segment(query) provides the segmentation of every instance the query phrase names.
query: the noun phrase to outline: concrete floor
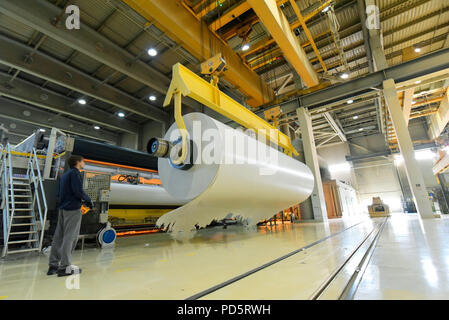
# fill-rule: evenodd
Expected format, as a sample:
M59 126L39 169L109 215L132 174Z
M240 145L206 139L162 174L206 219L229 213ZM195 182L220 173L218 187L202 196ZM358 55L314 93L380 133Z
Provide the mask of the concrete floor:
M344 231L297 254L208 295L203 299L308 299L329 276L351 253L372 230L380 225L382 219L355 218L331 220L328 225L321 223L303 223L278 225L270 229L266 227L250 230L235 226L224 230L220 228L202 230L189 240L183 242L174 240L167 234L152 234L119 239L115 248L107 250L88 248L74 252L74 262L84 269L78 280L45 275L48 259L45 255L21 257L12 257L0 261L0 299L184 299L332 234ZM438 219L421 222L416 216L406 216L401 214L390 218L382 233L376 249L356 294L355 299L387 299L410 298L425 299L449 297L449 243L446 239L449 231L449 219ZM364 245L323 294L321 299L336 299L344 287L360 257L364 254ZM79 289L68 289L79 284Z

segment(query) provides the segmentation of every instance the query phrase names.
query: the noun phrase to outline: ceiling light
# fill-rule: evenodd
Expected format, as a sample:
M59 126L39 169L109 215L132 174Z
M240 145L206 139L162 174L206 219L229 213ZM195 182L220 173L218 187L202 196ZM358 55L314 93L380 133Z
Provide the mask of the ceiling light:
M152 95L150 97L149 95L149 100L154 101L156 101L157 97L156 99L156 96Z
M423 81L419 80L415 82L415 84L419 84Z
M412 101L412 105L413 105L417 103L416 101Z
M351 104L355 101L351 99L347 101L347 104Z
M46 133L46 130L41 128L40 130L39 128L39 131L44 133L45 131Z
M330 8L330 6L326 6L322 11L324 13L328 12Z
M352 119L356 120L360 117L356 115L352 117L354 118Z
M125 117L125 113L121 112L120 111L117 115L119 116L117 117L124 118Z
M95 130L100 130L101 129L100 126L96 125L94 127Z
M147 50L148 55L153 57L157 55L158 53L156 49L152 48L150 48L149 50L148 48L148 52Z
M417 53L420 53L421 52L421 48L417 47L413 50Z
M242 47L242 51L246 51L250 48L249 44L244 44Z
M87 101L84 99L78 99L77 102L82 105L86 105Z
M349 78L349 74L345 72L346 73L343 73L339 76L343 79L348 79Z
M364 130L364 128L360 128L357 130L362 131Z

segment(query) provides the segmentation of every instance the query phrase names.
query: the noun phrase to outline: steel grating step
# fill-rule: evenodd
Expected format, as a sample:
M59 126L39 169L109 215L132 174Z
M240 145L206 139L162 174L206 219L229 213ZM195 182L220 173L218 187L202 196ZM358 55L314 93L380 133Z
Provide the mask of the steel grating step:
M38 225L38 223L15 223L11 224L11 226L29 226Z
M19 219L32 218L35 216L14 216L13 219L17 219L15 218Z
M38 231L21 231L19 232L10 232L10 235L18 235L31 234L38 233Z
M13 250L8 250L7 253L10 254L21 253L28 252L39 251L39 248L32 248L30 249Z
M14 244L27 243L38 242L38 240L36 239L33 239L29 240L20 240L12 241L8 241L8 244Z

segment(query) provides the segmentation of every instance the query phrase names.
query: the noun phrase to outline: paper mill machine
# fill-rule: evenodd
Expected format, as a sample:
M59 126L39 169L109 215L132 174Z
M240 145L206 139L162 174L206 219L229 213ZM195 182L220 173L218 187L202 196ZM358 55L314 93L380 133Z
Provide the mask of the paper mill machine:
M83 215L80 234L84 238L95 238L102 247L113 245L117 235L123 235L156 232L155 221L163 214L185 203L172 197L162 188L157 169L157 159L146 153L68 135L53 127L50 135L38 130L13 148L11 152L23 158L23 162L27 162L27 157L35 151L38 158L48 211L43 242L43 246L49 245L57 223L57 212L59 179L68 168L66 161L72 154L84 156L86 165L82 173L83 185L84 189L94 203L94 209ZM11 166L18 165L19 161L13 161Z

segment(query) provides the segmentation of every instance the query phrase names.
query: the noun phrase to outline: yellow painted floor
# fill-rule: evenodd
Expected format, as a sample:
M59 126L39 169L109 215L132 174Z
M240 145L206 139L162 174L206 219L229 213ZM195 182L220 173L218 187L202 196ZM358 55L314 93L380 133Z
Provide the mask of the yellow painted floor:
M315 223L279 224L275 227L250 230L237 226L231 226L224 230L219 227L200 231L191 239L183 242L174 240L167 234L152 234L118 239L115 249L104 250L89 248L75 251L73 262L84 270L79 279L61 278L46 275L48 259L45 255L21 257L13 257L0 261L0 299L184 299L332 234L344 231L278 263L207 295L203 299L308 299L316 290L374 228L378 227L384 219L355 218L330 220L329 224ZM420 234L418 218L401 216L388 221L373 257L373 266L369 266L356 295L357 299L395 298L408 275L422 278L418 285L430 287L422 291L421 298L425 297L426 292L449 296L447 276L449 267L448 220L442 219L422 222L427 234ZM355 263L349 263L321 298L326 299L336 299L350 276ZM391 288L386 285L396 278L395 273L410 263L415 265L408 274L402 275L396 287ZM411 283L406 289L409 298L414 296ZM385 248L385 243L392 244L384 255L377 251ZM396 255L401 267L394 267ZM383 275L383 268L389 272L393 275ZM389 292L373 292L385 289Z

